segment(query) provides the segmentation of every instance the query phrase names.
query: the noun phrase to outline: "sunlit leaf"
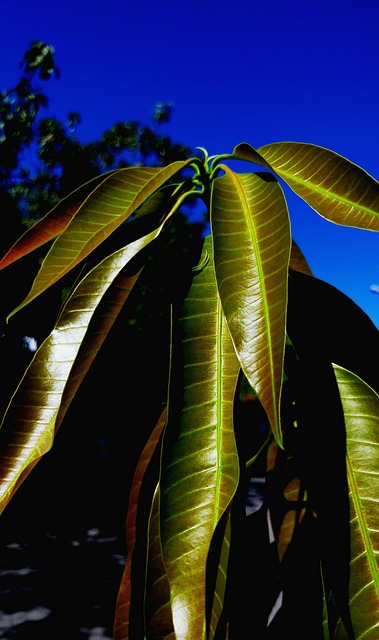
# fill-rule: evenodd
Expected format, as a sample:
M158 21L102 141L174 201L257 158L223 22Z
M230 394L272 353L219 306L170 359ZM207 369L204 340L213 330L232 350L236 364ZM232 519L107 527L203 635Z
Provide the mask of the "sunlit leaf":
M25 232L14 244L0 261L0 269L2 269L52 240L63 231L74 216L90 193L96 189L100 183L107 179L113 172L98 177L86 183L64 198L49 212Z
M65 306L54 329L37 351L12 399L1 426L0 435L0 511L2 511L20 484L43 455L51 448L57 427L57 420L60 412L59 423L106 335L100 331L91 340L92 352L82 353L79 366L77 359L90 322L102 299L121 271L133 256L156 237L158 230L132 244L107 258L88 274L77 288ZM133 275L127 282L122 278L123 297L126 298L136 279ZM116 304L113 310L115 319L120 306ZM74 377L70 378L75 362L77 366ZM68 381L70 388L68 392L66 386ZM107 316L106 323L111 319Z
M177 640L200 640L205 638L206 620L205 614L206 596L206 564L212 537L220 519L230 503L238 484L239 466L233 426L233 402L240 366L236 357L217 291L213 263L210 237L205 240L205 249L210 257L208 264L194 276L191 287L180 309L174 308L173 323L173 345L177 345L172 354L171 383L168 407L168 424L165 434L162 461L161 490L161 537L163 557L170 585L173 621ZM177 406L177 384L183 374L183 401Z
M347 440L347 465L350 494L351 524L351 567L350 590L350 609L356 640L376 640L379 636L379 395L360 378L344 368L334 365L334 369L341 397L346 424ZM331 635L334 640L345 638L345 631L340 619Z
M255 174L236 174L226 168L226 174L214 181L211 206L211 223L214 246L217 283L224 311L237 353L246 377L258 396L268 416L277 441L282 442L279 408L281 392L283 359L285 342L288 268L291 243L289 219L285 200L280 186L277 181L266 180Z
M238 156L258 163L260 155L264 160L264 166L268 166L291 187L291 189L303 199L323 217L338 224L375 231L379 231L379 183L363 169L342 156L328 149L313 144L289 142L280 142L266 145L255 150L246 143L237 146L233 152Z
M142 203L175 174L191 161L179 161L163 168L132 167L118 170L107 176L81 205L62 232L57 237L44 260L28 295L23 301L10 315L14 314L52 285L90 254L126 220L131 216Z

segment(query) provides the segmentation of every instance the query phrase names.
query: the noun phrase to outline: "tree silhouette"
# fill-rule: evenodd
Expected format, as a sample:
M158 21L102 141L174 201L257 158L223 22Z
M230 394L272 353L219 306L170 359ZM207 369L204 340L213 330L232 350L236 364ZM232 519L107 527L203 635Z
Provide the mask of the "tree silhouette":
M41 83L61 76L56 64L54 47L40 41L32 41L20 64L22 74L15 87L0 92L0 204L6 218L6 230L2 234L2 254L25 229L45 214L60 200L79 186L98 175L111 170L136 164L159 166L190 156L190 149L183 144L174 142L158 129L171 121L172 105L168 103L155 104L150 125L143 124L136 120L125 122L117 122L105 130L99 139L84 143L79 138L78 131L81 121L81 114L71 111L64 122L48 114L48 97Z

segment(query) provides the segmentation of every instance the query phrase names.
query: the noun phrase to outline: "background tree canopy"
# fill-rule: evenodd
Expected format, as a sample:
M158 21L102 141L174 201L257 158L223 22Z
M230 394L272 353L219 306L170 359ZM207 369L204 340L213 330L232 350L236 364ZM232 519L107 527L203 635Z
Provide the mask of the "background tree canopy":
M190 149L183 144L174 142L159 130L160 125L170 121L172 109L170 104L156 103L152 116L152 123L147 125L137 121L117 122L104 131L100 139L82 143L77 135L82 116L75 112L68 113L66 121L62 122L48 113L48 97L43 83L61 75L55 60L54 47L40 41L32 41L20 64L21 76L15 86L0 93L0 207L6 219L2 235L1 250L3 254L20 234L55 205L58 201L84 183L98 175L117 168L138 164L158 166L188 157Z

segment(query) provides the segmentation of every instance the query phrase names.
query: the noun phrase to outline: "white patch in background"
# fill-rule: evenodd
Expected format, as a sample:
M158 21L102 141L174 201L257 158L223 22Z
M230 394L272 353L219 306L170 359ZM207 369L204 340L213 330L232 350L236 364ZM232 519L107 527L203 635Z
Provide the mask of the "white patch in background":
M283 591L280 591L278 595L277 599L269 615L267 623L267 627L271 624L275 616L280 609L283 603Z
M271 518L269 510L267 510L267 520L269 537L269 541L270 543L274 543L275 542L275 538L272 525Z
M24 336L22 340L23 344L23 348L27 349L31 352L35 352L36 351L38 347L36 339L33 337L28 336Z
M48 617L52 613L47 607L39 606L27 611L20 611L10 614L0 611L0 629L4 630L5 629L10 628L14 626L20 625L28 621L39 621L44 619Z
M259 510L262 505L264 499L265 493L265 477L250 477L248 487L245 498L245 511L247 517Z

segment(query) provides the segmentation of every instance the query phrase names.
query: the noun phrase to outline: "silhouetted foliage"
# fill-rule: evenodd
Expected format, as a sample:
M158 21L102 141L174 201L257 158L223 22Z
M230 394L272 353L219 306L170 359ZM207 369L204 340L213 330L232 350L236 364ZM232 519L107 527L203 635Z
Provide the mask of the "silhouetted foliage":
M154 108L151 125L143 125L139 121L117 122L104 131L99 139L84 143L80 139L77 132L81 122L81 114L71 111L64 122L47 113L49 103L45 88L41 86L39 81L45 82L61 76L56 64L54 47L40 41L32 41L21 62L22 75L14 87L0 92L0 206L6 221L6 233L2 234L2 253L29 226L44 215L63 197L95 176L117 168L138 164L160 166L189 156L191 150L183 144L173 142L170 137L158 131L160 125L171 121L172 104L158 103Z

